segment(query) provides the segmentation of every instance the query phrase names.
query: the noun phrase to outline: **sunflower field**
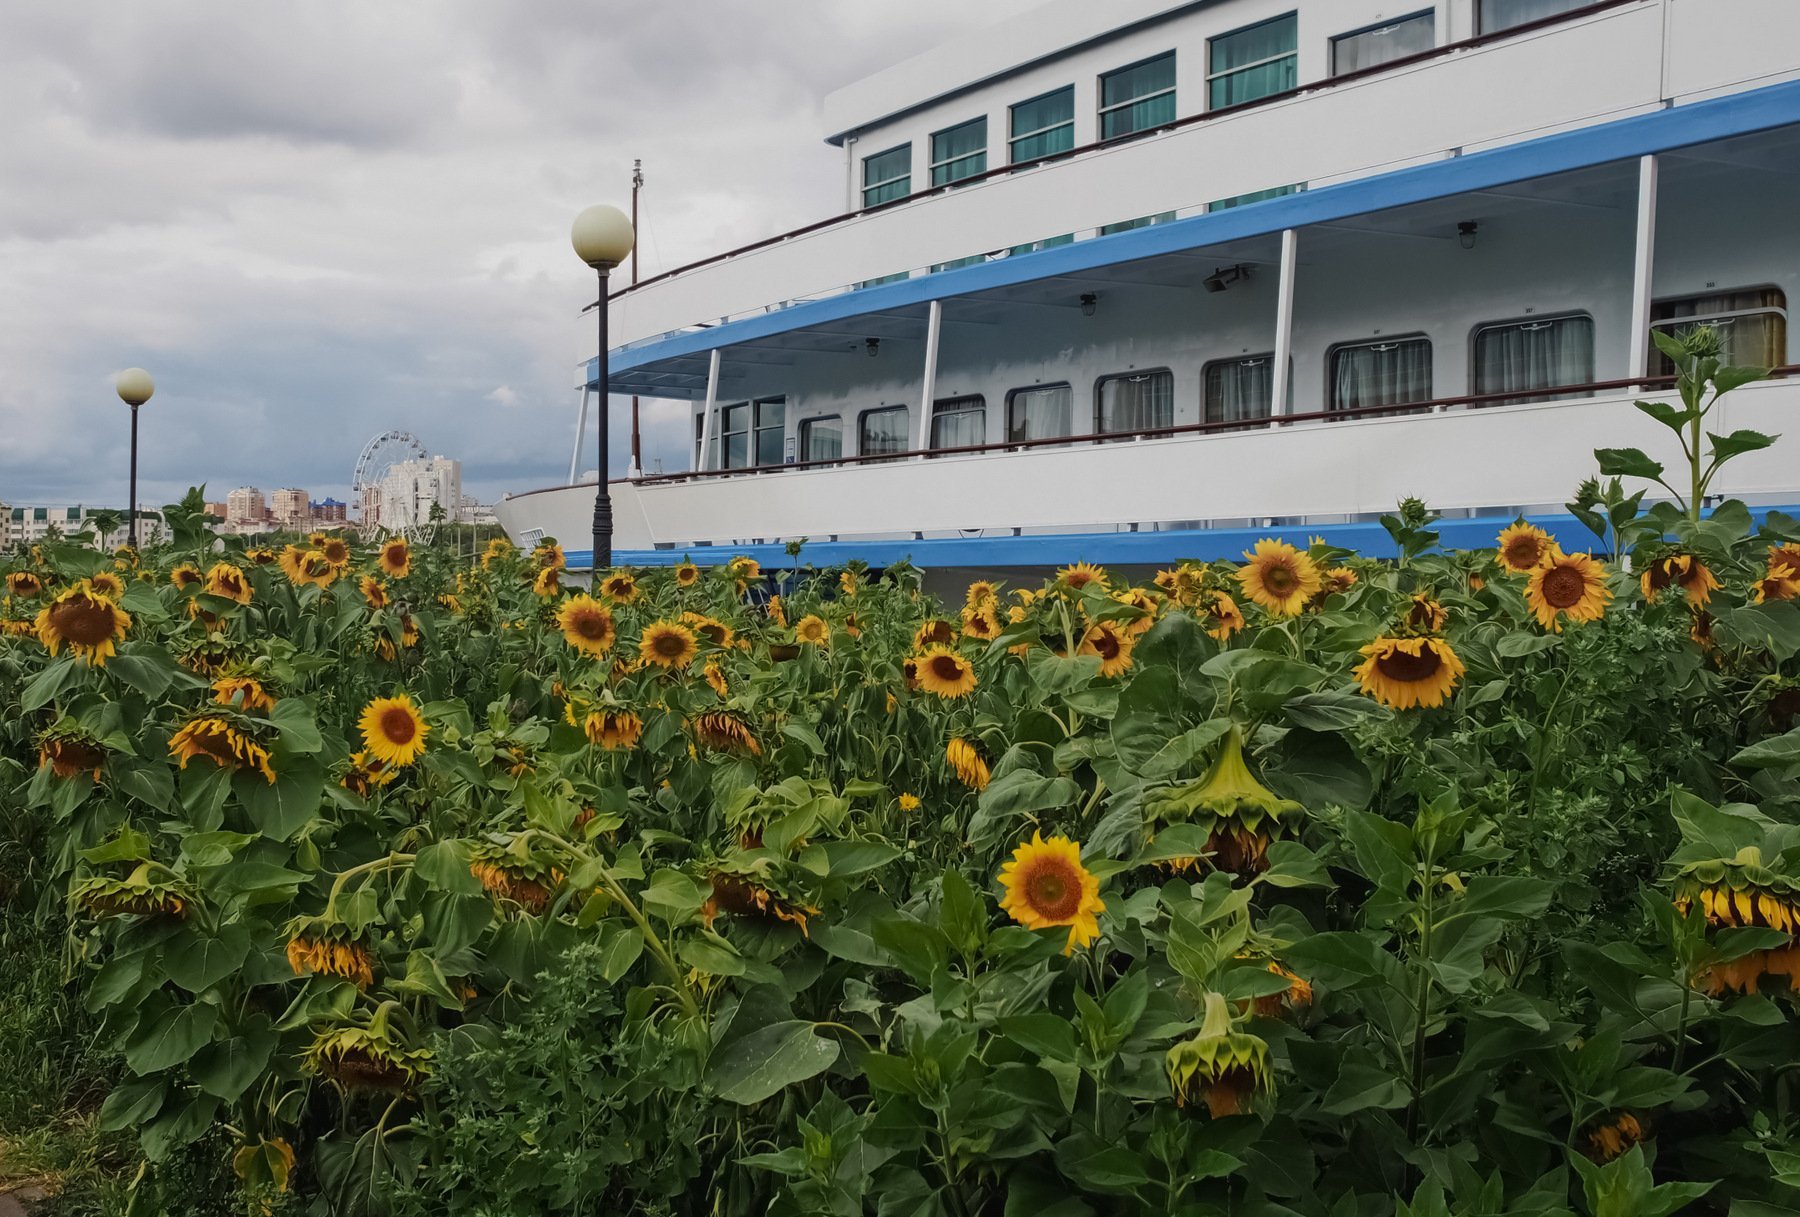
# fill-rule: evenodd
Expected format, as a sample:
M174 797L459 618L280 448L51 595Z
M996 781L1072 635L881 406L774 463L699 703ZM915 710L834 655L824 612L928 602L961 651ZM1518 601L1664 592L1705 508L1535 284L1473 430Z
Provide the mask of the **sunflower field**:
M1420 504L1387 518L1397 560L1264 540L1238 562L1184 563L1139 582L1081 563L1029 587L976 583L946 608L909 568L762 571L749 559L570 578L554 543L523 553L497 541L474 566L393 538L373 548L322 535L270 550L212 536L192 499L169 510L175 541L143 555L55 543L0 563L0 944L46 934L103 1082L85 1118L127 1146L132 1212L202 1212L171 1180L210 1180L209 1213L1063 1217L1109 1214L1257 1217L1640 1217L1682 1212L1768 1217L1800 1212L1800 1023L1800 520L1641 502L1614 477L1571 505L1607 544L1578 554L1522 521L1480 551L1444 552ZM1601 465L1642 478L1643 453L1617 449ZM61 1051L48 1042L10 1046L10 1062Z

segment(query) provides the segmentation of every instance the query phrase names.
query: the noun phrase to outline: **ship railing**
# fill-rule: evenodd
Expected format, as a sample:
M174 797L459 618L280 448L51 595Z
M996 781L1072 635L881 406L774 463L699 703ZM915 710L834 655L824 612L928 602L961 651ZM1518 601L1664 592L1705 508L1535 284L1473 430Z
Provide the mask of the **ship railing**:
M1231 106L1191 114L1154 127L997 167L947 183L927 187L893 200L846 212L646 277L609 295L609 300L617 300L700 269L799 239L826 229L987 181L1082 157L1150 137L1184 129L1402 70L1637 4L1644 0L1598 0L1580 7L1501 30L1468 38L1373 66L1301 84L1293 88ZM899 270L723 316L711 321L641 338L617 348L625 350L661 341L675 335L858 290L861 285L877 279L909 277L966 257L997 256L986 251L969 251L962 255L950 255L930 265ZM1197 213L1205 204L1176 209L1176 215ZM1305 183L1276 182L1266 188L1305 187ZM1064 235L1054 232L1020 244L1030 244ZM1110 217L1099 224L1109 224L1136 217Z
M1666 392L1676 385L1674 375L1635 377L1563 386L1455 396L1408 403L1394 403L1270 415L1256 418L1196 422L1122 431L1112 431L826 458L725 469L664 473L614 481L642 486L776 474L800 470L838 468L947 457L1017 452L1037 449L1274 429L1300 424L1325 424L1356 419L1438 415L1461 409L1478 409L1520 404L1570 401L1601 395L1639 391ZM1771 369L1770 380L1800 376L1800 363Z

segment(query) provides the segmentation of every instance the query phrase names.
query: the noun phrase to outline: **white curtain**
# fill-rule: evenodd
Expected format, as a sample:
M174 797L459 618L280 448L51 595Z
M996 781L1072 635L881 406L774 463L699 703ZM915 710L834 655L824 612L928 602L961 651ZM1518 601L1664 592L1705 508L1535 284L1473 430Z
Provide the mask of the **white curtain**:
M1014 392L1010 397L1008 439L1014 441L1032 440L1065 436L1071 433L1073 389L1066 384Z
M1507 29L1530 22L1572 11L1590 4L1594 0L1480 0L1480 32L1484 34Z
M1474 356L1474 392L1478 394L1506 394L1590 383L1593 379L1593 321L1586 317L1569 317L1487 328L1477 334ZM1531 400L1529 395L1516 400Z
M975 446L985 443L985 405L976 403L959 405L946 402L938 405L933 412L931 446L935 448L947 448Z
M1231 422L1270 417L1273 387L1273 358L1265 356L1212 364L1206 369L1206 420L1210 423Z
M1333 353L1331 395L1328 408L1335 410L1402 404L1430 400L1432 388L1432 350L1429 340L1418 339L1341 348Z
M859 454L865 456L902 452L908 450L908 408L902 407L867 412L862 415L859 425Z
M1099 432L1131 432L1172 425L1173 419L1173 397L1172 374L1166 371L1111 377L1101 382L1097 426Z
M1333 57L1332 70L1334 75L1341 75L1366 69L1433 49L1435 42L1435 13L1424 13L1377 29L1338 38L1332 44Z

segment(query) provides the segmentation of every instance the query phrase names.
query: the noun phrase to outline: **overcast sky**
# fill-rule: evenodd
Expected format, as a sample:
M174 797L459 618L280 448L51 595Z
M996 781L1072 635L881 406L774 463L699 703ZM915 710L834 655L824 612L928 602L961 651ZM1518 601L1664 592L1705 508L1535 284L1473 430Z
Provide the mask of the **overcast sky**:
M129 414L110 388L116 370L141 364L159 386L142 419L141 498L158 504L203 481L213 498L242 483L344 497L362 444L384 429L412 430L431 450L463 460L466 491L485 500L566 478L576 401L575 368L592 320L577 317L594 284L567 246L569 220L589 202L628 203L631 159L644 159L642 271L646 275L841 211L841 153L823 144L818 103L831 90L965 31L1032 7L1038 0L432 0L314 0L276 5L227 0L158 0L102 5L56 0L6 0L0 7L0 500L18 504L123 503ZM659 402L646 411L646 457L683 463L684 406ZM614 410L617 472L625 461L624 411Z

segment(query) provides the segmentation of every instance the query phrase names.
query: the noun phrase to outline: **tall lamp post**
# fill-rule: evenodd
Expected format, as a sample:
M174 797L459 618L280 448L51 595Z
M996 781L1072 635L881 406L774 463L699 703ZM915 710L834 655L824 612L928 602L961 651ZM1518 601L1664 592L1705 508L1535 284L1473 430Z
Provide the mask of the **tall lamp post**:
M610 271L624 261L633 249L634 231L631 222L621 210L608 205L594 205L582 211L573 222L570 240L578 257L597 272L599 293L595 307L598 317L597 395L598 401L598 479L593 523L592 570L596 581L601 571L611 566L612 512L608 483L609 380L608 371L608 280Z
M119 373L115 379L115 388L120 398L131 408L129 496L127 507L129 526L129 542L133 549L137 549L139 541L136 498L138 446L138 420L139 408L150 399L154 391L154 381L144 369L133 367Z

